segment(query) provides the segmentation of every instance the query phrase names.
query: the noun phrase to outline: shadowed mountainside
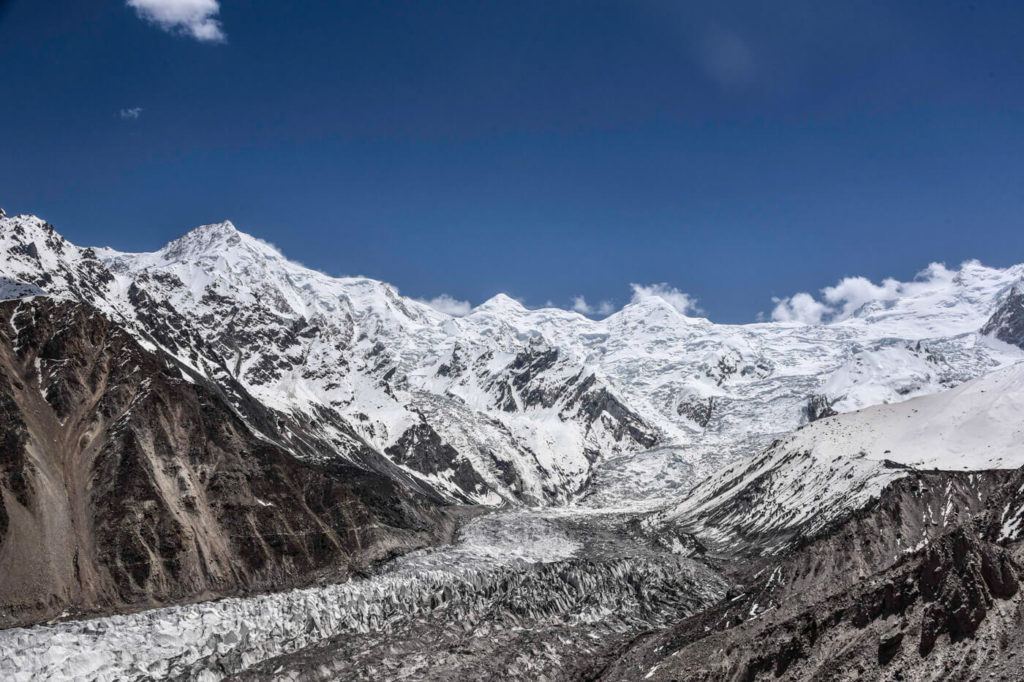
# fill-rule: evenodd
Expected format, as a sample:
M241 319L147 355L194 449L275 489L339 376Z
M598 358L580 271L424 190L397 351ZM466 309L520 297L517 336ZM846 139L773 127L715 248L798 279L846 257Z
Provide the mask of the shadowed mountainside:
M377 559L447 539L454 523L435 500L412 492L386 477L342 463L320 465L305 463L253 435L215 391L183 373L168 357L146 351L132 337L89 306L40 298L0 303L0 555L0 626L40 621L66 611L96 613L258 590L282 589L323 579L337 580Z

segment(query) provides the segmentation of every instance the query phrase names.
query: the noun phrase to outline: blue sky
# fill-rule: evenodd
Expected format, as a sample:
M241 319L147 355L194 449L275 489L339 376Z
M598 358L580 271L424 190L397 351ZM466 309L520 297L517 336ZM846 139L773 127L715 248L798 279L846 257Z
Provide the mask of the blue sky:
M848 275L909 279L933 260L953 265L972 257L1000 267L1024 260L1024 2L647 2L643 0L560 2L259 2L255 0L11 0L0 3L0 207L42 215L75 243L148 251L200 224L230 218L239 228L274 243L292 258L332 274L361 274L389 281L411 297L447 295L476 304L501 291L535 305L630 300L630 283L666 283L691 295L716 322L748 321L772 308L771 297L818 290Z

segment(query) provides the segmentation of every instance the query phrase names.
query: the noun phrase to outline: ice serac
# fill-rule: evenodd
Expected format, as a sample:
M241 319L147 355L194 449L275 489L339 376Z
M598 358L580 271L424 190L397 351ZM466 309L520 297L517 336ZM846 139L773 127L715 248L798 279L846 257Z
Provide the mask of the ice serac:
M171 357L142 348L133 337L90 305L41 297L0 303L0 572L0 626L39 621L64 613L98 613L255 591L281 589L325 579L339 580L390 554L444 541L453 525L435 499L418 495L388 478L342 462L306 464L251 431L210 384L189 377Z

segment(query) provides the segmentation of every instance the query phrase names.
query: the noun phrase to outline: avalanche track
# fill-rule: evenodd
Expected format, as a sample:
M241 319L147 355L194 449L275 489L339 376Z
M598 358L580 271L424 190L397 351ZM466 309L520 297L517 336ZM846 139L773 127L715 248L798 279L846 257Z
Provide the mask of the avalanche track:
M0 677L6 680L79 679L111 680L146 679L217 680L241 675L249 679L310 679L433 679L443 669L448 679L473 680L499 665L506 679L559 679L587 663L614 638L624 638L680 620L711 605L723 596L726 586L716 572L702 562L647 544L631 530L637 517L629 513L602 510L564 509L543 511L499 511L472 519L462 528L454 545L410 553L381 566L373 575L345 583L259 596L171 607L115 617L0 631Z

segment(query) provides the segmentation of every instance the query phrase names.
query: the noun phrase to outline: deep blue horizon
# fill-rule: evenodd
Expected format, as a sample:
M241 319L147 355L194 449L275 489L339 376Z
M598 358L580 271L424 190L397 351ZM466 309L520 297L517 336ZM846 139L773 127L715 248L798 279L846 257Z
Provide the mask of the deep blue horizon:
M0 204L10 213L38 213L75 243L149 252L200 224L232 219L239 229L273 243L288 257L334 275L366 275L395 284L405 295L428 299L444 294L476 305L502 291L536 308L548 302L569 308L576 296L623 305L633 284L667 283L697 298L705 314L717 322L747 322L772 309L771 297L821 289L846 276L911 278L931 262L959 263L974 258L994 267L1024 262L1024 39L1024 7L1018 3L861 3L844 9L796 1L780 9L749 1L688 8L672 2L376 3L205 1L220 11L200 23L156 24L123 2L10 1L0 4L0 77L5 93L0 119ZM142 9L173 7L188 0L138 0Z

